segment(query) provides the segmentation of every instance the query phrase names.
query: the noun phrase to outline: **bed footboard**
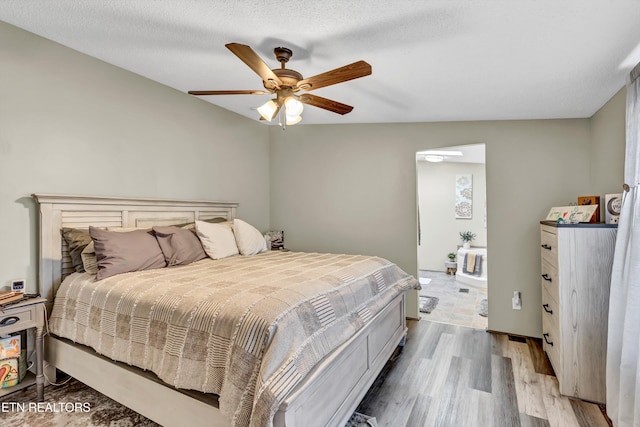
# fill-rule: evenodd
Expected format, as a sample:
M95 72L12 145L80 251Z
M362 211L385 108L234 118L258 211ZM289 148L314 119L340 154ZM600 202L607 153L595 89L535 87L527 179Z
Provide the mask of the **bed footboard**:
M291 393L281 406L274 419L274 427L308 427L341 426L348 420L398 345L403 342L406 335L406 328L404 308L404 295L399 295L364 329L333 353L316 368L304 382Z

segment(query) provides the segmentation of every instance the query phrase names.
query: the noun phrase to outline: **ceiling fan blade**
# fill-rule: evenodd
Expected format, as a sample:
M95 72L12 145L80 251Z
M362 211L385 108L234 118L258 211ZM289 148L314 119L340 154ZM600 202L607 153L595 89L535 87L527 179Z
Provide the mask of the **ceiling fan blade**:
M309 91L328 86L369 75L372 73L372 68L366 61L359 61L354 63L302 80L297 83L297 90L302 90Z
M279 87L283 85L283 83L274 73L269 67L249 46L236 43L231 43L224 45L248 66L261 77L264 82L272 81L274 87ZM270 89L271 85L268 85Z
M321 108L330 111L343 115L348 113L352 111L353 107L342 103L325 98L309 94L303 94L298 97L299 101L305 104Z
M271 93L266 91L260 90L222 90L220 91L188 91L188 94L197 95L233 95L237 94L258 95L265 95Z

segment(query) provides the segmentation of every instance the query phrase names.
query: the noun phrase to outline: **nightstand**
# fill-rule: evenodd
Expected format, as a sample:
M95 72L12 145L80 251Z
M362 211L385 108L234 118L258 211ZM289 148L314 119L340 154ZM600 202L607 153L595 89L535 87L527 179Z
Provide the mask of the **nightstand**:
M38 297L8 307L0 312L0 335L10 334L32 328L36 329L35 341L36 363L36 375L34 376L32 372L28 372L21 382L12 387L6 388L0 388L0 397L14 392L34 384L36 385L38 403L44 401L44 378L43 363L44 357L43 336L45 320L45 305L46 299Z

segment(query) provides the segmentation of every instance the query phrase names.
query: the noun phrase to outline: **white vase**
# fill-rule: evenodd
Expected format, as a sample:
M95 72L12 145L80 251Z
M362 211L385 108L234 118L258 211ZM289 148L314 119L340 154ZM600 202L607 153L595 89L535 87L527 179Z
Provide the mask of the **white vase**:
M465 249L469 249L470 247L470 243L469 241L465 241L464 243L463 241L463 248Z

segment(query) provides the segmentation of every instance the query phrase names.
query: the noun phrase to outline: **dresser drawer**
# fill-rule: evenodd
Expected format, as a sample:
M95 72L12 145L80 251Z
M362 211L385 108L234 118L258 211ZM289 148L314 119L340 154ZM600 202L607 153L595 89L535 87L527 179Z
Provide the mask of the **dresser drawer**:
M560 310L557 302L552 298L547 290L543 288L542 295L542 311L543 325L546 323L550 331L554 331L558 335L559 328Z
M560 362L560 332L559 323L560 315L558 303L551 295L547 289L543 286L542 295L542 308L543 344L544 349L552 363L557 376L561 369Z
M6 308L5 311L0 317L0 335L3 335L19 331L36 326L34 312L31 306L12 310Z
M546 337L543 335L543 348L549 359L557 377L562 377L563 373L563 368L561 365L561 361L559 343L555 336L551 333L547 333ZM545 342L545 338L549 339L550 342L553 342L553 345L550 345Z
M542 261L541 272L541 286L543 291L547 291L551 298L557 303L559 303L559 281L558 270L556 266L549 263L543 257Z
M555 228L551 227L541 227L541 253L542 259L546 261L555 266L557 266L558 262L558 240Z

